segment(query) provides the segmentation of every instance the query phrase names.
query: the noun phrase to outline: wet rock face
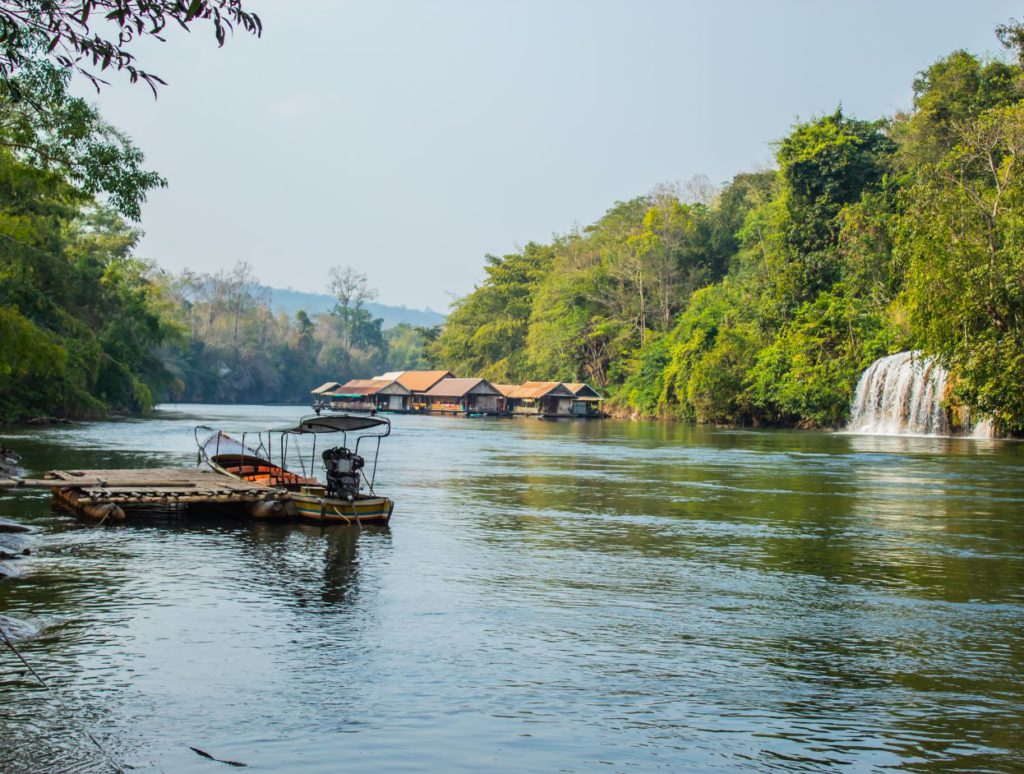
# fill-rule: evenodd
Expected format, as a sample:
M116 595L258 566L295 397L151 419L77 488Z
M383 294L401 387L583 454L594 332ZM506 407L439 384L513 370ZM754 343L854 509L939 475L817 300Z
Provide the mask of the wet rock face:
M0 445L0 478L13 478L19 473L18 464L20 460L19 456L14 452Z
M30 528L15 521L0 517L0 579L17 575L18 571L14 563L31 553L29 549L24 547L17 535L30 532ZM20 457L16 453L0 444L0 478L13 478L23 473L19 467Z
M12 618L4 615L0 615L0 627L9 639L16 641L29 638L38 634L38 628L27 622Z
M19 535L31 531L30 528L11 520L0 518L0 580L17 575L18 571L14 563L31 554L30 549L23 547L20 543Z
M34 426L45 425L67 425L72 424L71 421L65 418L50 416L39 416L26 420L25 424Z

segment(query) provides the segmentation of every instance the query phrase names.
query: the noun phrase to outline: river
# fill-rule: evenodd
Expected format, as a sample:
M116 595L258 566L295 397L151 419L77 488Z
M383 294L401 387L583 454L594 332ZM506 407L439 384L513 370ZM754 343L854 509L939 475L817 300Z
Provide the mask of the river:
M191 746L265 772L410 771L755 771L908 770L1021 771L1024 758L1024 444L1002 441L879 437L787 431L738 431L655 423L462 419L397 415L381 455L377 489L397 501L390 529L257 524L214 513L202 520L155 514L97 528L52 511L47 493L0 494L0 514L35 526L19 577L0 582L0 613L27 625L16 645L54 691L42 690L8 650L0 648L0 772L109 772L111 765L84 734L89 729L118 764L142 772L212 772L231 769L193 753ZM30 470L195 464L192 426L202 421L241 427L285 425L302 411L278 407L166 406L152 418L0 432Z

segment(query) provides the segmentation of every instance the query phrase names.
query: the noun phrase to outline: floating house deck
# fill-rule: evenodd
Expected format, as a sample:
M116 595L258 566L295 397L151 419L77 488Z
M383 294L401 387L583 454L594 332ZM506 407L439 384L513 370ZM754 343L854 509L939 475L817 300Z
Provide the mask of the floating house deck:
M233 478L211 471L187 468L153 468L149 469L51 470L41 479L0 479L0 488L50 488L58 505L81 516L98 520L125 521L125 506L142 505L167 507L193 505L243 506L253 517L264 518L288 515L288 493L276 488Z

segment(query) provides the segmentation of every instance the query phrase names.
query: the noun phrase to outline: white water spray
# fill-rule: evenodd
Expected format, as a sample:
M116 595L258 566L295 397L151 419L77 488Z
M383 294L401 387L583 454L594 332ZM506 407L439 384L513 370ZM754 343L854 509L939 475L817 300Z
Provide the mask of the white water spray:
M856 388L848 432L887 435L951 435L952 431L946 411L941 404L949 375L934 358L917 351L898 353L875 361L862 375ZM980 421L972 429L969 419L964 428L965 434L975 437L992 437L992 427L988 421Z

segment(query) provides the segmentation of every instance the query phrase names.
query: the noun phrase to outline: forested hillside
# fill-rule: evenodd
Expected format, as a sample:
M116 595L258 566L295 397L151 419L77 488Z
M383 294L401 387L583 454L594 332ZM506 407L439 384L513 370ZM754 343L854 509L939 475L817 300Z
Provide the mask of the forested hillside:
M331 295L260 286L260 290L264 289L269 292L271 308L276 312L283 312L291 316L303 311L312 316L331 312L337 300ZM432 327L444 323L444 315L428 309L417 309L380 303L370 301L364 306L373 317L382 319L384 330L404 323L414 327Z
M240 263L230 270L207 275L188 272L173 277L156 272L152 278L167 303L167 315L181 335L161 350L161 361L172 376L171 386L161 397L198 402L274 402L295 403L309 401L309 389L327 381L371 376L389 370L415 369L426 364L422 357L425 340L436 331L400 324L384 330L382 318L372 315L368 307L375 294L362 274L348 267L332 270L328 285L335 295L332 310L313 315L300 310L293 315L273 311L269 290L260 286L249 265Z
M929 66L915 81L913 106L904 114L864 121L838 109L798 125L776 144L776 169L739 174L717 192L685 195L672 186L614 206L591 226L503 257L488 257L485 282L455 304L440 337L429 348L436 365L506 383L531 378L589 381L611 395L613 409L625 414L718 423L829 427L844 422L859 373L877 357L910 348L937 355L954 375L948 401L988 413L1005 432L1024 432L1024 180L1024 75L1021 26L1011 25L996 29L1009 58L986 60L960 50Z
M157 400L225 402L306 402L311 387L326 381L421 366L424 341L435 332L402 324L385 330L363 305L372 295L363 276L351 270L337 270L332 283L338 298L332 311L318 315L273 313L267 293L252 290L259 286L247 263L215 274L169 274L132 254L140 234L119 215L56 175L39 172L0 148L0 199L8 203L0 214L0 422L43 416L79 417L118 412L146 413Z

